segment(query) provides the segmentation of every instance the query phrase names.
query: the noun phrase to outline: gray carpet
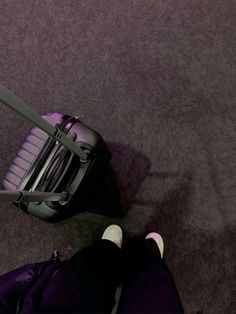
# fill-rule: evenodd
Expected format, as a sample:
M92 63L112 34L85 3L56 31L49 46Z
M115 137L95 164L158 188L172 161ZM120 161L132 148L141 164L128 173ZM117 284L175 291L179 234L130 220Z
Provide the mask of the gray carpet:
M121 203L128 212L123 218L116 219L94 213L84 213L58 224L48 224L19 210L9 203L0 204L1 238L0 247L1 257L0 270L1 274L25 263L42 260L49 257L53 249L58 248L67 256L97 239L108 224L114 222L122 226L126 235L141 235L149 229L159 230L165 241L165 253L167 264L173 273L186 313L236 313L235 268L236 204L235 181L236 149L235 142L236 98L235 87L236 9L234 0L187 0L89 1L61 1L0 0L0 81L25 101L40 114L50 111L58 111L75 115L84 115L84 122L102 134L113 154L112 167L115 188L108 189L107 196L98 202L98 207L106 207L107 213ZM0 174L2 178L31 125L1 104Z

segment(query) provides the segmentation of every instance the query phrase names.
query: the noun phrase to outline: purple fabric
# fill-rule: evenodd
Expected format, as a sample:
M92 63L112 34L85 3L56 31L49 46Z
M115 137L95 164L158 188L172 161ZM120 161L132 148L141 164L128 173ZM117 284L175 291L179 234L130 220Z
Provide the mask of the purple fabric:
M38 306L43 288L56 270L63 265L63 264L58 257L53 256L50 260L45 262L28 264L1 276L0 277L0 313L30 313L37 312Z
M106 240L99 240L91 247L82 250L75 254L69 261L62 263L58 257L45 262L27 265L0 277L0 313L19 313L23 314L36 313L110 313L115 303L115 292L119 283L123 277L123 288L117 313L183 313L181 302L172 276L164 261L160 258L160 254L154 241L150 240L140 241L120 250L113 242Z
M42 266L42 263L37 263L31 264L26 265L6 274L5 274L0 277L0 313L11 313L16 312L17 306L21 296L23 296L25 292L31 285L35 279L39 271Z
M22 314L33 313L37 313L40 306L42 292L45 287L47 283L58 268L60 266L60 262L53 263L49 262L48 264L47 262L43 265L43 269L41 269L42 274L38 277L36 282L35 283L24 297L22 304L20 313Z

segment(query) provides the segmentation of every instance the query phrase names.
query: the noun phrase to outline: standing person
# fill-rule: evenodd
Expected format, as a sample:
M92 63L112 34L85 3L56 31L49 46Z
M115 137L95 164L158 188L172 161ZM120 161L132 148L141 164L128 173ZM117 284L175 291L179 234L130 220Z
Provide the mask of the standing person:
M104 232L101 239L95 242L93 246L83 249L77 253L68 261L62 263L57 254L49 261L27 265L0 277L0 313L110 313L115 303L115 294L118 284L122 282L122 291L117 312L122 313L184 313L173 278L163 260L164 245L161 236L156 233L149 233L145 240L136 242L132 241L124 245L123 251L122 248L123 233L120 227L116 225L110 225Z

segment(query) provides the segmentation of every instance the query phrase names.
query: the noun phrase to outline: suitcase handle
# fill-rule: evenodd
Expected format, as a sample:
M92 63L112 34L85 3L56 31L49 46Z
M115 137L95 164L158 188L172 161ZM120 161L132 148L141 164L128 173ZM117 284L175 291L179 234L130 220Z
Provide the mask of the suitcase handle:
M66 193L61 193L43 192L23 191L25 190L19 191L10 191L0 190L0 201L9 201L21 203L22 202L39 202L46 201L44 202L51 201L66 201L68 194Z
M84 151L72 141L59 129L53 126L34 111L20 99L13 94L2 85L0 83L0 101L21 115L28 120L47 133L51 137L60 143L72 152L81 158L81 162L86 162L89 158L88 154Z

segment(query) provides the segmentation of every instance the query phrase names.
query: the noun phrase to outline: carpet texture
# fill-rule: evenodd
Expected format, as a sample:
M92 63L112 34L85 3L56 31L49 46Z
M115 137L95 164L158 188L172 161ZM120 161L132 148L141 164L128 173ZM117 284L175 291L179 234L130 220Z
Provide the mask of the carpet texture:
M140 236L150 230L158 230L164 238L166 261L174 276L186 313L236 313L235 271L236 267L235 243L236 231L236 147L235 143L236 101L235 85L236 43L236 6L234 0L187 0L131 0L125 1L103 0L94 1L67 0L34 0L0 0L0 81L40 114L50 111L57 111L74 115L84 115L84 122L102 134L113 155L111 175L107 179L108 183L97 199L97 208L107 215L86 212L58 224L48 224L19 210L9 203L0 203L1 238L0 247L1 260L0 274L29 262L47 259L54 248L59 248L67 256L97 239L109 223L120 223L126 236ZM32 125L1 104L0 177L3 178L5 172ZM122 218L113 218L108 215L121 207L127 212Z

